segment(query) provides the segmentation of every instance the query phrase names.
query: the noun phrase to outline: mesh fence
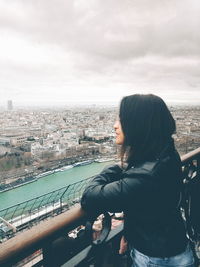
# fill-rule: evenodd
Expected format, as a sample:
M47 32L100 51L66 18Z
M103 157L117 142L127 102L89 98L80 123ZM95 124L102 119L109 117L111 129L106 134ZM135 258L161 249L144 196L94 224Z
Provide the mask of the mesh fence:
M28 228L42 220L57 215L70 208L74 204L79 202L83 191L87 184L91 181L92 177L91 177L61 188L48 193L15 205L4 209L0 210L0 240L7 238L12 237L15 231L19 231Z

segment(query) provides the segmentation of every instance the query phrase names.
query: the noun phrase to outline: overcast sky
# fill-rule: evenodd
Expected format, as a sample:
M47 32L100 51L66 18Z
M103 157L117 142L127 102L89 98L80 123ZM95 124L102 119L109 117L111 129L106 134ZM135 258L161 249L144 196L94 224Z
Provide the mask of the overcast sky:
M189 103L200 104L200 0L194 0L68 0L0 0L0 104L5 106L8 99L12 99L14 104L24 103L28 104L77 103L116 103L125 95L136 93L151 93L158 94L170 103Z

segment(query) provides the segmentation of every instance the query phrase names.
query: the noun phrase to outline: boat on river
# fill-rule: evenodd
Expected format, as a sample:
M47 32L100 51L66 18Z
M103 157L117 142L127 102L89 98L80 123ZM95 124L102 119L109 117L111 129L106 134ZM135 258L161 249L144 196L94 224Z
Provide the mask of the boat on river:
M69 165L65 166L59 169L59 171L63 171L68 170L74 167L73 165Z
M53 169L52 171L47 171L43 173L38 174L36 177L39 178L49 175L54 173Z
M78 162L73 164L74 167L82 166L90 164L94 161L92 160L85 160L87 161Z
M114 161L114 159L112 158L102 158L100 159L96 159L95 162L100 163L109 162L110 161Z

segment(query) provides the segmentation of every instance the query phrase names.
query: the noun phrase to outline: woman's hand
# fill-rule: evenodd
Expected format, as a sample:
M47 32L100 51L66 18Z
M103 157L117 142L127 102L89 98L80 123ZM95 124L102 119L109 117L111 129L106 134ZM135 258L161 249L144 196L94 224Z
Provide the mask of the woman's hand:
M126 252L128 249L128 244L124 236L123 235L120 242L120 246L119 253L121 255L125 253L126 253Z

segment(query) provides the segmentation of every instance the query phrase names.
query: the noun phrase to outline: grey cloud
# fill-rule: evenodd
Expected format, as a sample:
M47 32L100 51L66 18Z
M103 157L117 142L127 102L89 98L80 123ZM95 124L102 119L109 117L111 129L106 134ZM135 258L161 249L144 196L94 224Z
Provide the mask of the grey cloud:
M0 67L4 70L0 77L6 83L11 75L17 80L16 85L29 88L47 86L54 88L56 84L61 85L71 85L84 84L85 88L99 84L106 86L127 88L143 86L145 88L152 87L166 90L167 86L180 90L188 87L196 91L200 83L200 37L199 33L200 21L200 0L156 0L152 1L146 0L109 0L105 1L99 0L76 0L72 1L60 0L14 0L9 3L5 0L0 3L0 35L4 32L25 40L35 48L44 46L51 54L55 46L58 51L45 61L31 62L32 54L28 55L31 61L15 61L11 59L6 64L0 59ZM61 56L58 60L57 52ZM20 55L23 59L23 50Z
M35 42L50 42L59 44L68 51L80 51L88 56L106 57L112 60L123 60L129 58L142 57L148 54L157 54L169 56L180 55L199 55L200 37L197 33L200 26L200 18L199 14L200 8L200 4L197 0L191 1L187 0L181 1L149 1L110 0L105 2L100 0L92 1L81 1L76 0L72 1L56 0L44 1L35 0L33 1L17 1L24 4L24 12L28 13L24 18L15 20L11 17L10 26L17 30L24 32Z

